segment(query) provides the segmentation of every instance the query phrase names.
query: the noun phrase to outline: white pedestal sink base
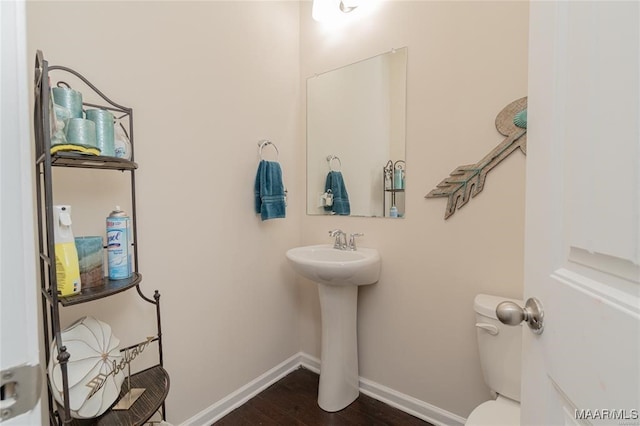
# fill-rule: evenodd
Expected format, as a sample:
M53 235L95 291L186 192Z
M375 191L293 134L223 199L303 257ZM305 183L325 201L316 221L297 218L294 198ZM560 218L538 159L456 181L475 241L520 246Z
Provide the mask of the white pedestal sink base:
M357 301L358 287L354 285L340 286L329 285L318 283L322 319L321 366L318 396L318 404L324 410L330 412L338 411L346 407L354 401L359 395L359 384L357 342Z
M358 250L339 250L328 244L292 248L287 251L286 256L295 271L304 277L317 283L319 291L322 319L321 366L318 396L318 404L324 411L333 412L341 410L353 402L359 395L358 355L357 346L357 302L358 286L372 284L378 281L380 275L381 261L379 253L376 249L359 247Z

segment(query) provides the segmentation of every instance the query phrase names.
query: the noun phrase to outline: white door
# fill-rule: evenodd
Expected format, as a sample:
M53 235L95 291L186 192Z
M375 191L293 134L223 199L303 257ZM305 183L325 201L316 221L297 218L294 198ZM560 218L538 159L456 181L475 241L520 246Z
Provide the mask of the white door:
M548 2L532 1L530 18L530 42L525 259L525 298L537 297L544 307L544 331L537 336L524 326L523 365L522 422L528 425L612 424L617 425L640 425L640 105L640 7L637 1Z
M3 425L37 425L44 424L40 406L40 386L37 381L43 382L43 373L39 365L39 346L37 305L36 256L34 235L33 182L31 165L33 161L30 136L30 113L28 91L28 76L34 74L27 69L25 17L24 3L20 1L0 1L0 236L0 367L3 390L0 402L0 418Z

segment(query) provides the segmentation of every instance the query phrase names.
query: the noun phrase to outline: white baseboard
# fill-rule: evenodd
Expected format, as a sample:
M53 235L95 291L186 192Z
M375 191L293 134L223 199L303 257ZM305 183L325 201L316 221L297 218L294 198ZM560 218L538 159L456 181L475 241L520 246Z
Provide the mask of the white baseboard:
M293 371L301 366L301 353L298 353L263 374L249 383L245 385L221 400L208 407L199 413L182 423L181 426L209 426L246 402L253 397Z
M360 391L364 394L423 420L438 426L462 426L467 422L465 418L459 416L430 404L366 379L360 377Z
M320 370L320 360L303 352L299 352L241 388L182 423L181 426L209 426L297 368L303 367L319 374ZM463 426L466 419L422 401L366 379L360 377L360 391L364 394L414 416L438 426Z
M466 419L422 401L389 388L364 378L360 377L359 382L360 391L364 394L409 414L438 426L464 426ZM305 353L301 352L299 355L301 359L301 366L306 368L319 374L320 370L320 360Z
M300 356L300 362L301 366L317 374L321 374L320 373L321 362L319 358L316 358L304 352L300 352L298 355Z

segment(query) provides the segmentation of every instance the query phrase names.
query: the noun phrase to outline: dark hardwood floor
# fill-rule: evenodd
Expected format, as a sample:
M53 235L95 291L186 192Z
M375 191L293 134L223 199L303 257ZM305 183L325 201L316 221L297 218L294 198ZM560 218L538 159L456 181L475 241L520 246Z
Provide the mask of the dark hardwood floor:
M235 426L264 425L283 426L296 425L300 426L349 425L372 425L425 426L433 425L394 408L386 404L362 394L348 407L338 412L330 413L323 411L317 403L319 376L303 367L291 373L215 423L218 426Z

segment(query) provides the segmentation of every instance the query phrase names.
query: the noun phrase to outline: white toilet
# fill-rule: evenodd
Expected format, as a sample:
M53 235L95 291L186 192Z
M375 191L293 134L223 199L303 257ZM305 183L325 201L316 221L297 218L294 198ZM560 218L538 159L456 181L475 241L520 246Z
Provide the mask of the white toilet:
M520 306L524 306L523 301L488 295L480 294L475 297L474 306L476 314L476 327L480 358L484 379L489 388L496 394L496 399L484 402L473 410L466 421L465 426L520 426L520 391L522 326L509 326L501 323L496 316L496 306L503 301L511 301L516 303Z

